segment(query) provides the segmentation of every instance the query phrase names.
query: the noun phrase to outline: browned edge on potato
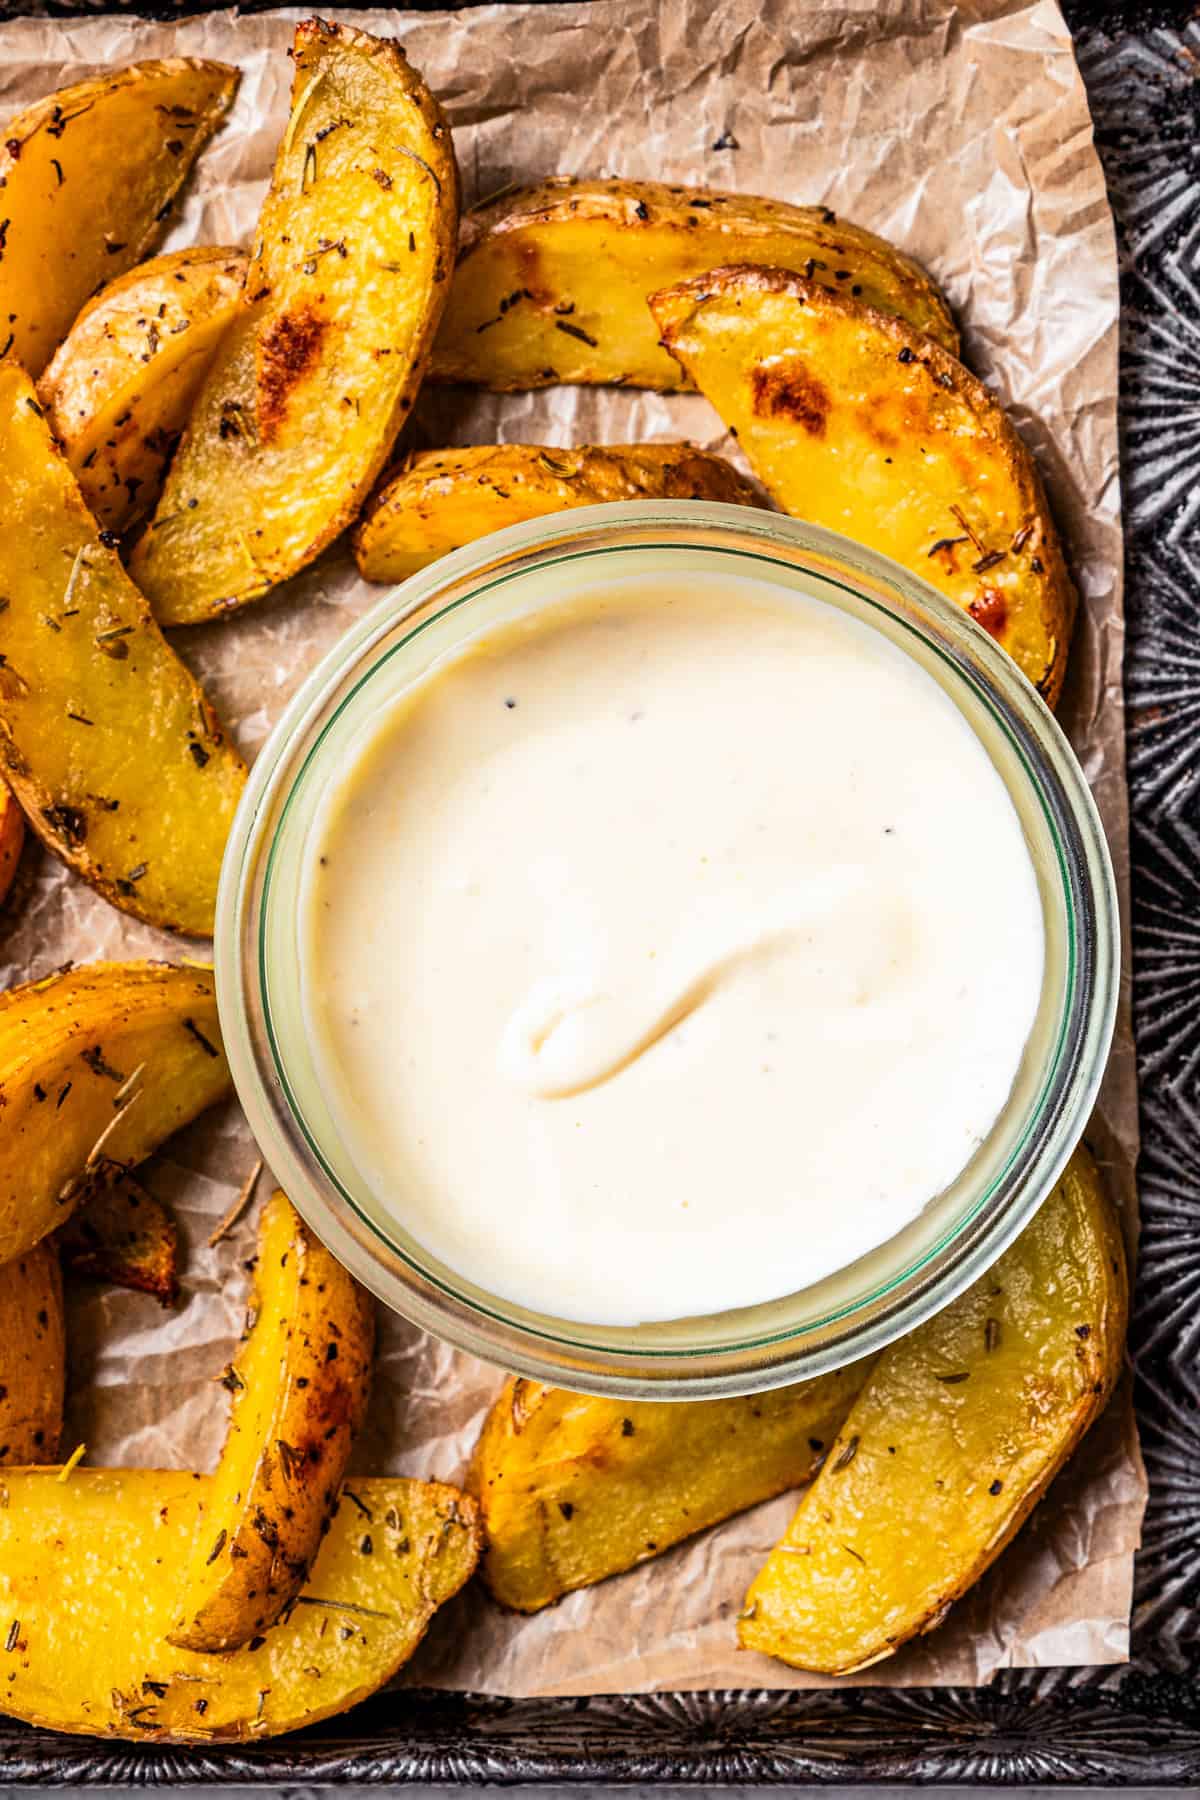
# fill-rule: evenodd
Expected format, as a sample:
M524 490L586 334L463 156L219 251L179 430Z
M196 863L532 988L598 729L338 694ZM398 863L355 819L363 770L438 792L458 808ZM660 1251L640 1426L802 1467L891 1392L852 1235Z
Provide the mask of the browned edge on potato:
M335 1509L353 1442L362 1422L369 1397L375 1330L373 1300L303 1223L284 1194L277 1189L263 1210L258 1236L253 1289L243 1344L222 1379L232 1398L230 1426L207 1498L169 1642L196 1651L227 1652L242 1647L274 1625L302 1589Z
M65 1378L65 1323L61 1274L57 1249L44 1241L0 1266L0 1467L24 1464L53 1463L58 1453L63 1421Z

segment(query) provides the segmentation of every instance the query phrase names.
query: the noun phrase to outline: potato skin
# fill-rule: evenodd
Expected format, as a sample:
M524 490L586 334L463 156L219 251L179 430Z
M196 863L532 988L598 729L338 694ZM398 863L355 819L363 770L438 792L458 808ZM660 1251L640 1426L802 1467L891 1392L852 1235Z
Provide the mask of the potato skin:
M516 1610L533 1613L570 1591L619 1573L730 1516L810 1478L869 1371L865 1362L811 1381L760 1395L685 1404L591 1398L526 1380L509 1379L485 1421L466 1482L480 1501L485 1531L484 1579L497 1601Z
M1 354L15 356L34 377L38 376L80 309L96 289L139 262L164 229L170 206L197 156L232 104L240 77L237 69L217 62L176 58L138 63L52 93L10 120L0 135L0 176L7 226L0 270L0 316L8 320L9 339Z
M450 299L434 351L431 378L507 391L567 383L605 383L672 391L692 384L661 346L645 303L651 293L718 266L738 262L779 266L852 290L879 307L897 313L956 353L959 337L939 289L917 264L885 241L820 207L802 207L754 196L644 182L555 178L532 187L507 190L467 214Z
M165 1636L209 1479L184 1471L76 1469L64 1483L54 1471L0 1471L0 1617L13 1640L5 1666L4 1710L17 1718L62 1731L145 1742L192 1743L254 1740L299 1728L345 1710L387 1682L412 1655L436 1610L463 1585L475 1568L479 1539L476 1508L456 1487L387 1477L355 1480L356 1505L344 1497L314 1567L309 1590L260 1644L219 1657L171 1647Z
M0 511L7 527L0 535L0 591L8 602L0 613L0 765L37 835L112 904L154 925L195 935L211 934L222 852L247 771L198 684L170 648L122 566L112 537L99 531L50 432L28 376L13 362L0 364Z
M122 531L154 508L169 458L187 422L195 397L223 336L239 310L248 258L235 248L197 246L152 259L110 283L84 307L38 383L38 396L92 516L108 531Z
M751 1586L739 1627L740 1643L807 1670L831 1674L852 1673L891 1654L912 1636L933 1629L1006 1546L1109 1399L1121 1367L1129 1301L1124 1249L1116 1217L1090 1156L1080 1150L1037 1216L988 1273L933 1319L884 1352L783 1539Z
M22 1254L67 1220L95 1170L107 1163L133 1167L178 1128L230 1091L230 1077L220 1038L212 970L155 963L96 963L16 987L0 995L0 1104L5 1126L0 1136L0 1265Z
M730 266L653 296L650 304L666 345L732 429L754 472L783 509L883 552L946 594L1000 643L1052 707L1061 690L1077 600L1034 459L994 398L953 356L900 320L785 271Z
M65 1331L62 1284L58 1253L52 1244L42 1243L0 1267L0 1466L55 1462L62 1432L65 1379Z
M0 905L6 900L15 878L25 840L24 816L14 794L7 785L0 781Z
M497 445L412 453L377 492L355 531L354 550L360 574L375 582L398 581L453 549L503 527L574 507L644 498L707 499L751 506L761 503L751 485L722 458L684 444L651 443L562 449L535 445Z
M362 1422L369 1396L375 1325L372 1300L301 1221L284 1194L277 1190L264 1210L258 1237L255 1289L242 1348L224 1380L234 1395L230 1428L202 1516L177 1620L168 1635L171 1644L196 1651L225 1652L237 1649L273 1625L303 1587L337 1502L353 1440Z
M179 1236L177 1223L171 1211L120 1167L106 1164L87 1180L75 1213L55 1237L63 1265L73 1273L130 1290L152 1294L165 1308L174 1304L179 1297Z
M153 521L133 548L131 570L163 624L195 623L252 601L305 566L354 518L381 470L416 396L449 288L458 215L458 178L450 132L442 110L396 44L344 26L311 19L297 27L292 114L280 148L246 283L246 308L221 345L171 468Z

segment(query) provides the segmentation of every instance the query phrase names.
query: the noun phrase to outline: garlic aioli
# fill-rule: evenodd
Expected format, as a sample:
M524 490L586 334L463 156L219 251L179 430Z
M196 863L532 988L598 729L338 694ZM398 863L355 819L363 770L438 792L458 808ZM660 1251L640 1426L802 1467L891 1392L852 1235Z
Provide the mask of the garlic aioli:
M882 634L819 600L754 579L707 576L619 580L471 640L378 713L329 787L312 826L301 906L302 996L315 1065L343 1141L366 1183L421 1245L489 1293L562 1319L614 1326L683 1318L769 1301L809 1286L891 1239L961 1173L1002 1112L1038 1011L1045 953L1037 876L1011 796L983 746L937 680Z

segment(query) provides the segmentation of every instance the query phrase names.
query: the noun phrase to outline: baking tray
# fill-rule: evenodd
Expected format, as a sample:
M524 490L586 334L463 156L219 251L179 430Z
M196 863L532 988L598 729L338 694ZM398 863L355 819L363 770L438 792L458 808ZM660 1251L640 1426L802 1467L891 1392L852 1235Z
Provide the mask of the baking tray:
M1151 1496L1136 1571L1131 1664L1118 1668L1004 1672L986 1689L747 1691L524 1701L417 1691L386 1692L340 1719L281 1740L244 1746L175 1748L72 1738L0 1720L0 1784L541 1782L1073 1784L1200 1788L1200 11L1192 0L1156 5L1093 5L1067 0L1117 223L1122 263L1121 417L1127 565L1129 773L1132 809L1134 1001L1142 1107L1141 1246L1130 1347ZM187 4L129 5L0 0L0 17L121 10L167 17L204 8Z

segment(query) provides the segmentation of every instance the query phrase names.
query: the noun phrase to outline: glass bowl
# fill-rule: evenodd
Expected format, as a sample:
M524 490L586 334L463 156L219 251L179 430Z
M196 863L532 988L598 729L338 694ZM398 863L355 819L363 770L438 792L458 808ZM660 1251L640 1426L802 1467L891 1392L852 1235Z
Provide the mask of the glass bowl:
M1032 1216L1059 1175L1087 1122L1103 1072L1115 1015L1119 955L1116 899L1109 856L1089 790L1065 737L1032 687L984 631L936 591L886 559L831 532L771 513L702 502L640 502L587 508L509 528L443 558L386 595L306 678L256 761L226 852L218 902L215 951L219 1008L235 1084L264 1157L310 1226L360 1280L398 1313L456 1346L518 1373L586 1391L635 1398L701 1398L755 1391L806 1378L871 1353L921 1323L982 1274ZM802 588L883 631L933 674L982 740L1013 797L1033 859L1043 903L1046 952L1040 1011L1013 1091L998 1123L960 1177L888 1244L811 1288L755 1307L636 1327L590 1327L523 1309L479 1288L425 1250L365 1186L332 1124L307 1042L299 981L299 897L308 831L325 785L372 703L372 681L413 679L471 635L561 598L565 580L659 570L680 574L726 569Z

